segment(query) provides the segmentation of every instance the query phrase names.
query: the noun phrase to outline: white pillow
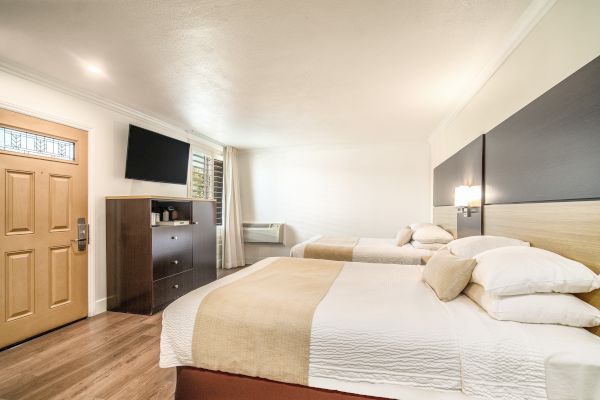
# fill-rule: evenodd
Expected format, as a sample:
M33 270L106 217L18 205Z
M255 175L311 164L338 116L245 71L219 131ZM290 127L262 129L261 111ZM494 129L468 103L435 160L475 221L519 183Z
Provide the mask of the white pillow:
M454 240L448 243L448 247L452 254L462 258L471 258L484 251L490 250L501 247L514 246L530 246L529 242L527 242L516 239L504 237L484 235L485 236L472 236Z
M540 293L510 296L497 296L486 291L479 284L471 283L465 288L464 293L471 299L478 304L493 318L499 320L505 320L528 323L557 324L579 327L594 327L600 325L600 310L570 294L552 293Z
M437 226L433 224L426 222L422 222L418 223L413 223L408 226L414 231L421 228L431 226Z
M446 246L445 244L439 243L422 243L418 241L413 240L412 242L411 240L411 245L417 249L430 250L436 251Z
M436 225L427 225L416 228L413 234L413 239L421 243L440 243L445 244L453 240L454 238L451 234L440 227Z
M477 265L473 272L471 281L480 284L488 291L497 295L512 295L547 292L572 293L578 293L589 292L600 287L600 277L584 265L546 250L532 247L520 246L509 246L486 251L476 255Z

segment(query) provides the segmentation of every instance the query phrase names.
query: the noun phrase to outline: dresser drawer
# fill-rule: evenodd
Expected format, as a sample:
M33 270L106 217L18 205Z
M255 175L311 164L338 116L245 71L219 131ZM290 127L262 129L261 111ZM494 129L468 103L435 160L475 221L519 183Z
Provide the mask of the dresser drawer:
M152 228L153 279L157 280L192 268L193 259L192 254L192 226L181 226L179 227L158 227Z
M153 285L153 309L157 309L167 305L181 296L193 289L193 271L189 270L181 273L164 278L154 282Z

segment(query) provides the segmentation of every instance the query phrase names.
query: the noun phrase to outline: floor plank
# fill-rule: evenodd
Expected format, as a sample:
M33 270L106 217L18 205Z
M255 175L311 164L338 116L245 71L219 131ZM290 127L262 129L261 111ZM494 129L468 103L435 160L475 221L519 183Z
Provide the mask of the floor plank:
M173 399L175 387L175 370L158 368L161 315L145 316L108 312L73 324L0 353L0 400L56 399L129 400L143 399L168 400Z

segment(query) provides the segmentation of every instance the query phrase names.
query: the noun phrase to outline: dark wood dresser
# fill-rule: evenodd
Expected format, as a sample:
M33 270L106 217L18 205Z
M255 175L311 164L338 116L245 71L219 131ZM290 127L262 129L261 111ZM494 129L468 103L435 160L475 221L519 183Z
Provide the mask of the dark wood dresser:
M171 302L190 291L215 280L216 276L216 237L215 202L208 200L151 196L138 197L107 197L106 204L107 274L108 310L149 315L164 308ZM153 212L162 214L168 208L177 210L177 220L186 221L185 225L168 226L151 224L151 216Z

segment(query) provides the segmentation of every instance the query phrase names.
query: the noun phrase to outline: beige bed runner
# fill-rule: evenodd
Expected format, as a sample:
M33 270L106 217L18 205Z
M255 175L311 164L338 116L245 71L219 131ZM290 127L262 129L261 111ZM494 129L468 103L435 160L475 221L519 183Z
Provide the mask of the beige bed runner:
M307 244L304 251L304 258L321 259L343 261L352 261L354 248L358 242L358 238L346 237L325 236L313 242Z
M212 291L200 304L196 318L193 335L192 352L195 366L200 368L258 377L284 382L307 385L308 381L311 328L314 311L342 269L344 263L334 261L281 258L248 276Z

